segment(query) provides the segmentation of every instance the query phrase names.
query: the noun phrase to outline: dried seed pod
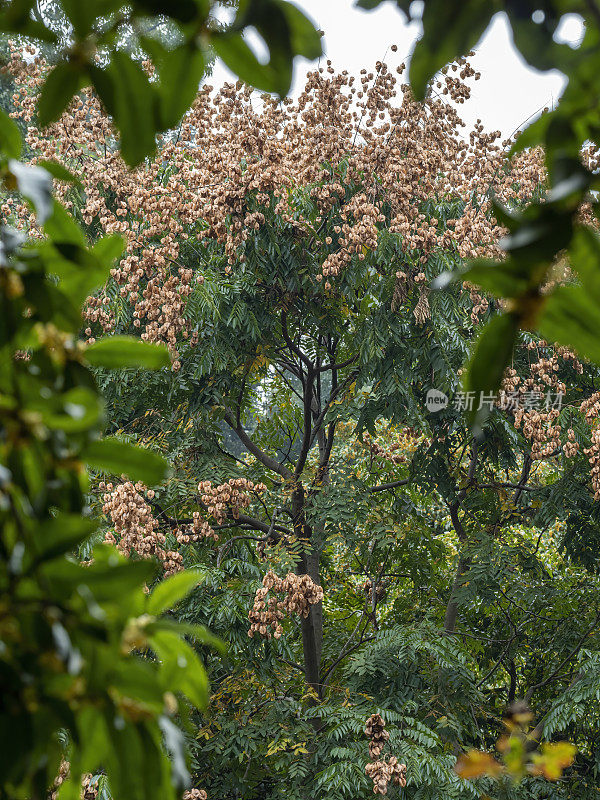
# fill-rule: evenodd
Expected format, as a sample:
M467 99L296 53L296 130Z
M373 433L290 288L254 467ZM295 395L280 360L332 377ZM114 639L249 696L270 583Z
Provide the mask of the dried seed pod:
M381 757L382 752L389 738L389 733L385 728L385 723L380 714L376 713L367 719L365 726L365 733L369 738L369 754L372 761L365 766L365 772L373 781L373 793L387 795L388 786L391 781L403 787L406 786L406 765L399 763L395 756Z
M257 632L270 639L272 635L276 638L281 637L283 630L280 621L285 615L307 617L310 611L310 606L322 601L323 597L322 587L316 585L308 575L297 575L293 573L288 573L285 578L280 578L271 570L263 577L263 586L257 590L253 606L249 613L250 626L248 634L251 638ZM282 600L272 597L268 599L266 610L264 601L269 591L284 595Z

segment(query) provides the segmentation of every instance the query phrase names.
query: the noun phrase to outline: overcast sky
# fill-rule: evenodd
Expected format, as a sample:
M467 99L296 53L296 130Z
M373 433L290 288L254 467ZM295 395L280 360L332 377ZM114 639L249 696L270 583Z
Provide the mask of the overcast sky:
M488 31L479 44L472 63L482 74L481 80L473 84L472 101L460 107L460 114L468 126L480 117L487 130L500 130L503 136L509 136L531 116L545 106L557 101L564 86L564 77L557 71L541 73L528 67L513 46L509 27L503 15L498 14L494 19ZM296 4L324 31L324 51L337 70L347 69L351 74L358 75L361 68L373 69L375 62L384 59L392 69L407 58L421 30L420 25L415 22L408 25L394 3L384 3L375 11L365 12L354 7L354 0L296 0ZM568 15L561 25L560 33L563 40L576 45L582 36L582 23L576 15ZM234 78L222 64L217 63L210 81L216 87ZM298 60L292 94L296 94L310 63L304 60ZM393 43L399 47L395 54L388 49Z

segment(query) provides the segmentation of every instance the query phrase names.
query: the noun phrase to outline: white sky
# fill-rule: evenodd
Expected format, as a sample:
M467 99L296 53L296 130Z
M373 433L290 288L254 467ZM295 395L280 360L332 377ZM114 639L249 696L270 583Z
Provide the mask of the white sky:
M458 109L468 127L479 117L487 130L500 130L504 138L522 127L527 119L545 106L557 101L564 87L564 77L557 71L541 73L528 67L513 46L509 26L504 16L499 14L494 19L489 29L476 48L477 54L472 60L473 66L482 73L481 79L473 84L471 100ZM354 0L296 0L296 4L324 31L325 58L331 59L336 70L347 69L351 74L358 75L361 68L373 69L376 61L385 60L392 69L407 58L421 30L420 24L413 22L409 25L393 3L384 3L374 11L366 12L354 7ZM582 35L581 19L572 14L564 18L560 28L561 40L577 45ZM209 82L216 87L235 79L222 63L217 62ZM297 61L292 95L296 95L310 63L302 59ZM399 50L393 54L388 48L394 43Z

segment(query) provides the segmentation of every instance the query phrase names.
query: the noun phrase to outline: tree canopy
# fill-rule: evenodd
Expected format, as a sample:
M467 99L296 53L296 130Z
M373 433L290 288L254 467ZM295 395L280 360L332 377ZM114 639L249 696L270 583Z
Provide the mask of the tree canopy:
M424 97L429 85L435 85L437 72L454 59L463 56L478 42L495 14L503 11L510 25L514 44L528 64L541 71L559 69L569 81L559 103L552 109L547 109L517 136L511 151L516 152L541 145L544 149L549 186L544 196L517 215L500 205L494 209L508 230L502 243L503 259L467 266L464 275L484 290L509 301L504 320L489 327L482 336L465 380L465 386L477 392L497 390L520 329L541 331L548 338L575 349L580 355L600 364L596 332L600 323L599 300L595 271L599 253L594 240L577 235L581 205L598 190L598 164L596 152L599 130L598 92L600 87L598 64L600 28L600 9L595 0L549 0L543 3L472 0L461 4L460 12L443 0L425 0L422 13L423 31L411 57L410 82L417 97ZM566 252L579 284L547 290L555 260ZM585 22L584 39L574 47L556 38L562 21L575 13ZM406 0L395 0L404 17L410 17L416 7ZM384 0L358 0L358 6L367 9L377 8ZM470 414L473 423L485 415Z
M2 393L2 723L10 743L0 763L3 789L10 798L43 795L52 783L59 796L106 792L116 797L186 793L186 798L357 798L379 793L416 798L594 798L597 793L598 753L600 478L598 367L590 350L564 333L564 318L583 326L576 298L593 301L592 253L599 247L592 187L598 158L590 142L567 163L586 181L557 185L552 148L515 146L479 125L465 135L459 112L477 78L462 38L453 53L435 45L426 5L425 36L410 66L415 91L402 80L406 69L381 63L355 77L325 64L313 70L297 100L260 96L241 82L191 91L172 118L154 114L144 148L95 83L79 78L48 118L40 105L55 71L69 63L13 41L4 74L11 86L1 120L4 177L2 258L4 359ZM143 61L106 36L106 63L86 62L81 74L99 69L129 92L129 60L150 90L142 105L166 103L162 62L150 46ZM90 37L147 19L148 6L134 4L125 22L110 17L112 5L86 23L62 2L77 48ZM238 73L263 87L230 28L210 42L241 58ZM241 5L238 26L274 10L299 21L290 4L265 2ZM201 48L177 7L173 16L185 41L168 52ZM30 5L11 29L31 36ZM424 90L425 82L453 55L460 56ZM285 62L306 45L294 38Z

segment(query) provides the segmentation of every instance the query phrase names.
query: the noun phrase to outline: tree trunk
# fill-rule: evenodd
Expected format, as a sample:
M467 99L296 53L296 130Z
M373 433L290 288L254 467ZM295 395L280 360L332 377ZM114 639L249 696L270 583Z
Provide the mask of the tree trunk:
M318 661L320 665L323 636L323 614L322 601L310 607L312 608L308 619L312 621L313 628ZM320 585L320 574L319 570L320 562L320 551L315 547L312 552L307 555L306 560L307 572L315 584Z
M461 584L462 577L469 567L469 560L462 554L460 555L445 614L444 625L444 629L446 633L453 633L456 624L458 609L458 604L456 600L456 595ZM455 501L449 505L450 516L454 527L460 542L460 546L464 552L467 542L467 536L458 515L458 511L461 501L464 496L464 491L461 491ZM472 456L469 471L469 481L473 479L474 472L477 456L477 449L474 443Z
M306 682L320 696L320 671L321 635L319 629L322 623L322 614L317 610L317 606L312 606L309 613L308 617L302 619L302 629L303 647L304 667ZM303 574L300 570L300 564L298 574ZM319 602L318 607L322 606Z
M302 619L303 652L305 679L308 684L316 693L320 695L320 663L323 633L322 626L322 602L310 607L309 616ZM305 518L305 494L303 486L299 482L292 495L292 510L295 535L306 542L305 549L297 566L297 575L308 574L316 584L320 584L319 567L320 554L318 550L313 548L311 540L312 536L312 531Z

